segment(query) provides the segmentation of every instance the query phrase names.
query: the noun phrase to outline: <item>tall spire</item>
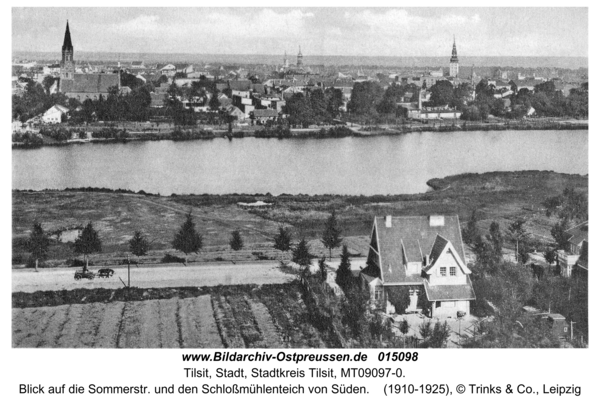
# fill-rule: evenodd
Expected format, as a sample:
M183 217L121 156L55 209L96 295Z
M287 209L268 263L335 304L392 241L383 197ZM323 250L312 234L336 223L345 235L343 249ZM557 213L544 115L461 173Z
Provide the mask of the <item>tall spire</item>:
M73 49L70 32L68 20L67 21L66 29L65 33L64 40L62 48L63 51L69 50L73 50Z
M455 37L454 35L454 39L452 51L452 56L450 62L456 62L457 64L458 60L456 45Z
M302 56L301 47L299 44L299 51L298 56Z

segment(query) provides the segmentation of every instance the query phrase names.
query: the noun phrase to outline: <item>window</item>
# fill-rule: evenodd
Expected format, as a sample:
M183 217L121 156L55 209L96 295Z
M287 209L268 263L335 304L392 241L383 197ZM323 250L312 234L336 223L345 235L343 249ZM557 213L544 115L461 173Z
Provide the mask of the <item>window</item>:
M381 300L383 296L383 291L380 289L376 289L374 292L374 299L377 300Z
M447 276L447 270L446 272L447 268L445 267L440 267L440 276Z
M457 275L456 272L456 267L450 267L449 271L449 275L451 276L455 276Z

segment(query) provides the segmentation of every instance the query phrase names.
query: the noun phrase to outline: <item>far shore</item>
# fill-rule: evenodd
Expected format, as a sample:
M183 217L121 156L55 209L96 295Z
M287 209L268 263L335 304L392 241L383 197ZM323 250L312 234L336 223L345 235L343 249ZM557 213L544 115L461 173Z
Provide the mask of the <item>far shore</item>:
M12 142L12 148L37 148L47 146L63 146L75 143L108 143L138 141L154 141L163 140L182 141L220 138L224 137L231 139L249 137L282 139L289 138L329 138L383 136L392 136L415 132L463 132L467 131L548 130L589 130L588 120L573 120L536 120L485 122L466 122L456 123L446 122L418 123L399 125L382 125L370 126L348 125L330 126L300 129L290 129L278 127L253 126L250 130L246 128L234 128L231 132L226 129L203 129L199 127L174 127L157 131L153 131L145 129L141 131L134 126L57 126L68 131L90 133L92 137L82 139L78 138L65 141L57 141L45 137L43 143L32 144L20 142ZM95 134L103 130L111 130L117 132L113 137L100 136Z

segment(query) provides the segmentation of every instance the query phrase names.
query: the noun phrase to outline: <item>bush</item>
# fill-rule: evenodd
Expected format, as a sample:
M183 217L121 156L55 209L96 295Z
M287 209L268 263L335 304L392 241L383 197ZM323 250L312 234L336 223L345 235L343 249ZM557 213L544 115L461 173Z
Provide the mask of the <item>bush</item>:
M185 263L186 260L183 258L178 257L174 255L168 253L166 254L165 254L161 260L162 263Z

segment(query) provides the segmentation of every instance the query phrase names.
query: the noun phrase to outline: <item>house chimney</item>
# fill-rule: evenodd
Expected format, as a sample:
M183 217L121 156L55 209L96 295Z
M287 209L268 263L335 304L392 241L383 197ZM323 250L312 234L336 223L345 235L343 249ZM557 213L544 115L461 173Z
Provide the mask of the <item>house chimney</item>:
M444 216L435 216L433 215L429 217L429 223L430 227L443 227L445 223L444 218Z
M393 216L389 215L385 217L386 222L385 223L386 228L391 228L392 226L392 217Z

